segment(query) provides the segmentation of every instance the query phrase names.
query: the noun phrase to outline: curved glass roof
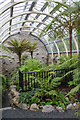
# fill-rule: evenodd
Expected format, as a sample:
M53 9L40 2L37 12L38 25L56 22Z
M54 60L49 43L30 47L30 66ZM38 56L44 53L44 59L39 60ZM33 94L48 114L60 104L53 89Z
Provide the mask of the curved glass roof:
M14 34L21 33L23 31L25 31L39 38L43 42L46 47L47 51L52 54L52 58L53 57L53 53L58 53L58 56L60 56L60 53L66 53L67 57L70 50L69 46L69 38L67 34L68 33L65 27L65 31L66 37L60 38L60 39L56 37L56 39L55 40L55 36L57 36L54 31L55 26L56 27L60 24L55 22L52 24L53 28L53 29L49 29L46 33L46 28L60 12L66 10L66 7L61 5L58 1L38 0L31 1L29 0L0 0L0 42L3 42L8 39L11 35L16 35ZM73 35L72 40L72 48L73 52L77 52L78 54L79 50L78 45L77 36ZM67 4L71 4L71 2L72 1L68 0L67 1ZM59 18L64 22L66 21L62 18ZM62 4L63 0L60 1ZM67 0L64 0L65 1Z

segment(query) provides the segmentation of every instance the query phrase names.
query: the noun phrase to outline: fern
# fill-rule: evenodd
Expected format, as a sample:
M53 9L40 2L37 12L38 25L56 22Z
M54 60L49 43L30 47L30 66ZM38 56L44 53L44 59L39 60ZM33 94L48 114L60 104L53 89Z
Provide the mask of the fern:
M80 84L78 85L72 89L71 90L66 96L70 95L74 95L74 93L78 92L80 88Z

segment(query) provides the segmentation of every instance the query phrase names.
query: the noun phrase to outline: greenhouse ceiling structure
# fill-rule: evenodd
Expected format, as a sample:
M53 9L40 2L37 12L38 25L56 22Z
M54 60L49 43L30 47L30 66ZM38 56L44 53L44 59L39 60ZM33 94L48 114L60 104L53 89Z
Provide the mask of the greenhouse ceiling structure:
M60 53L66 53L67 57L70 51L70 46L69 33L68 29L69 29L69 21L70 20L71 25L73 24L71 22L74 21L76 22L77 18L75 15L79 16L78 15L78 9L77 12L76 10L76 6L75 8L74 10L71 8L74 7L74 2L80 2L77 0L72 1L68 0L63 0L59 2L55 0L36 0L32 1L28 0L0 0L0 42L2 43L6 40L11 36L16 34L20 34L21 32L26 31L27 33L32 35L40 39L45 46L48 52L48 53L52 54L52 58L53 56L53 54L56 53L60 56ZM77 31L76 27L73 26L72 33L72 52L77 52L75 53L79 54L78 37L77 32L75 31ZM70 15L68 15L67 17L68 11L67 10L71 10ZM66 13L66 15L60 13L65 13L66 10ZM71 16L71 12L73 13ZM75 10L76 12L75 12L73 11ZM71 19L68 18L70 17ZM64 3L65 1L65 5ZM69 9L68 8L69 6Z

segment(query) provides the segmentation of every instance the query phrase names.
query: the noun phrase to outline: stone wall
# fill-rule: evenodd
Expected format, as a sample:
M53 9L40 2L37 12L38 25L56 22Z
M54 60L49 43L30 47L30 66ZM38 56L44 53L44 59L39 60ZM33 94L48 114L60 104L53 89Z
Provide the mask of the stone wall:
M29 38L31 39L29 40L33 43L35 41L39 42L38 43L37 47L33 53L33 57L35 58L44 64L47 64L47 54L48 56L47 51L43 43L37 38L31 35L26 33L27 32L22 32L21 34L17 34L13 36L12 36L9 38L8 39L8 40L11 39L17 38L15 39L20 40L25 38L27 40ZM19 61L18 63L18 58L16 54L14 53L9 54L8 52L4 51L2 51L2 52L3 55L7 55L14 59L13 61L12 59L5 57L7 58L1 58L2 60L2 70L3 74L7 75L5 76L10 76L11 72L15 70L18 65ZM29 55L31 54L27 52L26 55L27 53L28 59L32 56ZM3 43L6 44L7 40Z

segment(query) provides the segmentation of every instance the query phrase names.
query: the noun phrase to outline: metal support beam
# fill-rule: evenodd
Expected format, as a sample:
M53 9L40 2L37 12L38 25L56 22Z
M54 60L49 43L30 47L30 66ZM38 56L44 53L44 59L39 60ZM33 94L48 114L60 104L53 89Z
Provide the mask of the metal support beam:
M40 11L42 11L43 12L46 8L48 6L48 2L46 2L43 6ZM36 20L40 15L41 14L37 14L35 17ZM32 23L33 25L33 22Z
M23 0L21 1L15 2L8 5L4 8L3 6L2 9L0 11L0 16L2 14L13 6L17 5L21 3L23 3L27 1L31 1L29 0ZM35 2L38 0L33 0Z
M66 55L68 58L68 51L67 46L64 40L62 38L62 41L64 45L66 51Z
M27 6L28 2L26 2L24 7L23 12L24 12ZM23 14L20 19L20 22L21 20L23 16Z
M54 43L57 49L58 53L58 57L60 57L60 52L57 44L54 40Z
M13 5L10 9L10 18L13 17ZM12 23L12 18L10 21L10 27ZM9 29L9 35L11 31L11 26ZM14 0L11 0L11 3L14 3Z
M31 6L29 10L30 11L32 11L33 7L35 6L36 2L32 2ZM27 20L30 14L28 14L26 15L24 20ZM22 26L24 26L25 22L24 23L23 21ZM20 30L21 32L21 29Z
M15 24L13 24L5 29L5 30L1 32L0 36L7 30L11 27L24 22L29 22L40 23L46 26L48 26L44 23L39 21L29 20L25 20L18 22ZM37 27L37 29L38 29L38 28Z
M72 35L74 41L76 46L77 51L77 55L79 55L79 48L78 44L74 35Z
M43 22L45 22L49 17L50 16L46 16L42 21ZM48 14L52 14L55 13L54 7L53 10ZM36 26L39 27L40 27L41 24L40 23ZM34 32L36 29L33 29Z
M3 22L5 23L1 24L0 28L1 28L8 22L12 19L13 19L22 15L29 14L39 14L48 16L52 18L54 18L52 15L41 12L33 11L27 11L29 12L24 12L15 16L14 16L10 18Z

